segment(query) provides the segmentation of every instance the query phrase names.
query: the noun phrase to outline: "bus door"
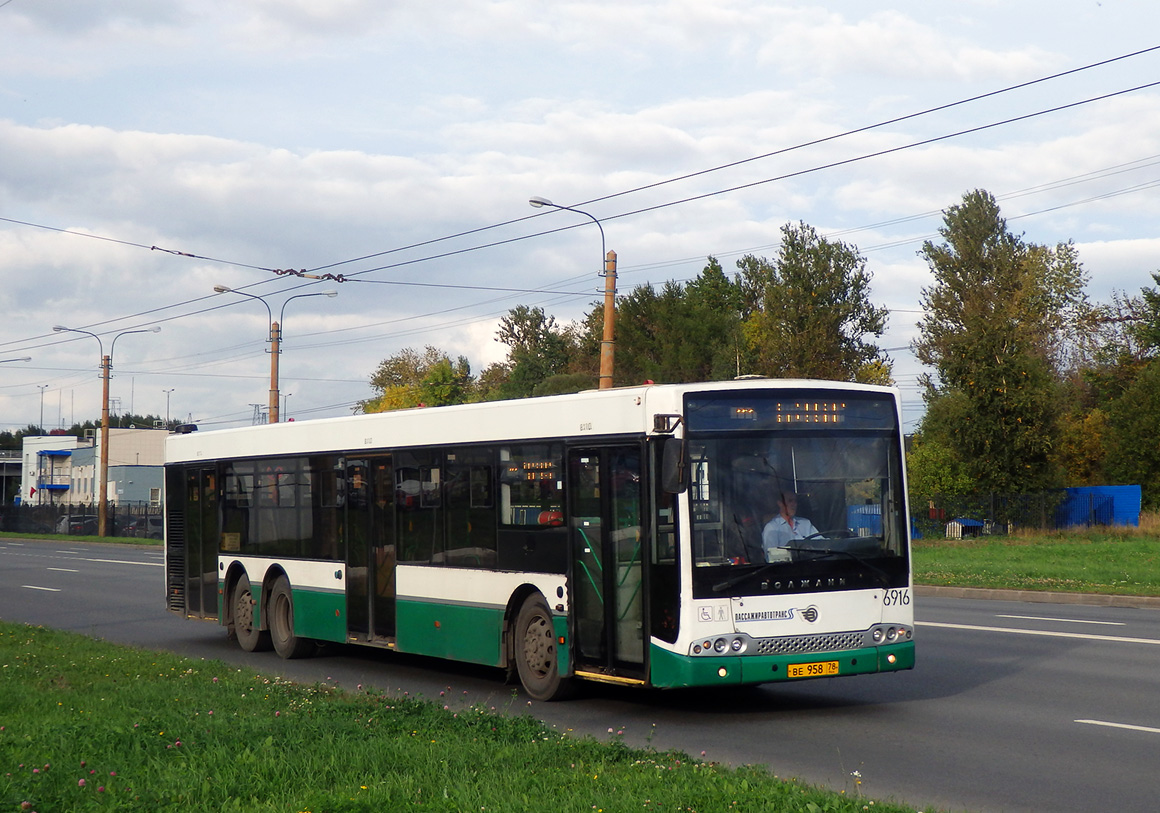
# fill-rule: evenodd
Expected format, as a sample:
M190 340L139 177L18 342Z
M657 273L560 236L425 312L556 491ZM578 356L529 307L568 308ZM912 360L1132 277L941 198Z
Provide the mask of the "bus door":
M353 635L368 641L393 639L395 635L395 573L396 555L394 533L394 512L395 490L391 456L387 454L346 460L344 483L346 509L347 603L348 629Z
M643 609L642 557L644 553L642 530L641 452L638 446L569 449L568 457L569 509L572 554L570 588L576 670L635 678L644 678L645 635Z

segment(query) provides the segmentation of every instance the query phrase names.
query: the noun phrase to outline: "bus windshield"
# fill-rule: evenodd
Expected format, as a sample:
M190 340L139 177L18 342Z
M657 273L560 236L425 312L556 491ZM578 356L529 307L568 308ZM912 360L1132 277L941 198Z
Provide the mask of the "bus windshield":
M802 429L699 436L690 440L690 490L693 536L694 594L701 598L723 594L754 595L775 591L804 592L808 590L907 586L907 551L904 497L897 435L886 431L858 432L812 426Z

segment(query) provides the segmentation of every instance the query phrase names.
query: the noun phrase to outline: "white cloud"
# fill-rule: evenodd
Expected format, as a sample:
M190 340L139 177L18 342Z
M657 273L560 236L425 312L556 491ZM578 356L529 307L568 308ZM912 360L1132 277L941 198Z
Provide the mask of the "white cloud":
M1129 50L1138 37L1127 10L1059 15L1042 3L1001 13L984 3L888 9L838 1L821 8L730 0L538 4L525 0L415 4L346 0L322 5L298 0L158 4L144 0L98 4L12 2L1 13L0 217L84 233L90 238L0 221L0 304L9 315L0 334L0 354L36 356L0 381L0 412L16 427L36 420L41 383L60 408L92 414L95 348L50 334L55 322L112 332L160 322L163 332L118 343L118 386L133 386L139 412L164 408L162 389L175 387L173 412L248 422L249 403L265 401L267 317L260 303L212 295L213 284L244 287L279 306L302 282L260 269L325 267L358 280L339 284L340 297L290 303L283 373L294 387L290 411L302 413L367 397L365 380L378 361L405 346L435 344L481 368L504 356L494 337L497 318L516 303L541 304L562 322L577 318L598 298L598 233L586 218L560 211L529 220L528 196L541 195L599 216L622 269L621 287L695 276L711 253L729 270L740 253L774 254L783 222L803 220L867 250L879 300L902 312L930 275L915 251L942 221L937 213L977 186L1000 195L1004 211L1014 227L1041 244L1074 238L1093 279L1093 295L1149 285L1157 262L1152 156L1160 155L1160 105L1152 91L816 172L824 165L1139 84L1157 62L1151 55L993 99L798 150L797 145ZM478 290L466 287L581 290L579 297ZM914 320L892 317L889 342L909 342ZM582 203L690 173L695 177L609 200ZM778 154L706 175L700 171L768 153Z

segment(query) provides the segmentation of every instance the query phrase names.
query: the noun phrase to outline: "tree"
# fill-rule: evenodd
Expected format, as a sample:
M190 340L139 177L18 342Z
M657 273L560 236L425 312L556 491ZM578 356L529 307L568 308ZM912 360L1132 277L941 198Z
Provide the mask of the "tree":
M420 406L439 406L466 402L471 395L472 380L467 359L461 356L453 362L447 354L430 345L420 352L408 347L382 361L370 380L371 386L377 391L377 395L359 403L359 410L366 414Z
M715 258L710 257L700 276L684 285L671 280L658 288L646 283L618 301L615 377L617 383L637 383L648 380L667 383L677 383L733 378L742 364L744 349L741 322L742 293L738 279L730 281ZM602 328L602 319L588 318L584 323L595 328Z
M22 448L24 437L41 436L48 433L40 427L35 425L29 424L28 426L15 432L6 431L0 432L0 449L13 450L18 450Z
M1160 358L1160 288L1151 289L1143 287L1141 294L1139 317L1138 322L1133 330L1133 335L1142 347L1145 354L1150 358ZM1160 286L1160 272L1153 272L1152 276L1156 283Z
M502 320L496 337L509 347L507 380L498 387L497 393L503 398L531 397L537 385L549 377L567 372L573 346L568 334L558 328L554 317L545 314L542 308L520 305L510 311Z
M920 293L926 315L918 322L920 337L915 344L917 358L935 369L935 376L923 378L928 411L941 399L954 396L958 420L940 429L939 442L955 450L981 491L1037 491L1060 482L1051 457L1059 410L1057 364L1074 328L1074 315L1083 311L1085 276L1069 244L1050 249L1028 244L1009 230L992 195L979 189L945 211L941 245L926 241L921 251L936 281Z
M1108 454L1106 465L1108 473L1118 484L1141 484L1144 506L1148 508L1160 508L1160 443L1156 442L1160 435L1160 361L1153 361L1133 382L1123 395L1108 407Z
M784 225L780 250L774 262L748 255L738 261L749 314L745 324L745 335L758 363L757 372L769 376L815 378L847 381L858 380L859 372L876 362L885 362L880 349L865 338L883 335L888 311L869 302L871 277L864 257L855 248L819 236L811 226L801 223Z

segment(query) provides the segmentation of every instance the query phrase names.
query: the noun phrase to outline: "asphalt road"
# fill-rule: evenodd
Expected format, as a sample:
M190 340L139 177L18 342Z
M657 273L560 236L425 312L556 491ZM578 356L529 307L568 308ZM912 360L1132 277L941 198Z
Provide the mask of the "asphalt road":
M518 713L531 712L553 725L607 739L611 727L631 744L680 749L695 757L735 764L765 764L775 773L878 799L896 799L923 810L1024 811L1155 811L1160 802L1160 610L923 597L918 604L918 668L899 674L803 682L729 691L646 692L595 686L575 701L533 705L496 670L349 647L333 647L317 658L285 663L272 653L244 654L216 624L183 620L164 610L162 552L154 548L0 539L0 618L80 632L118 642L243 665L296 680L410 692L453 704L483 703Z

